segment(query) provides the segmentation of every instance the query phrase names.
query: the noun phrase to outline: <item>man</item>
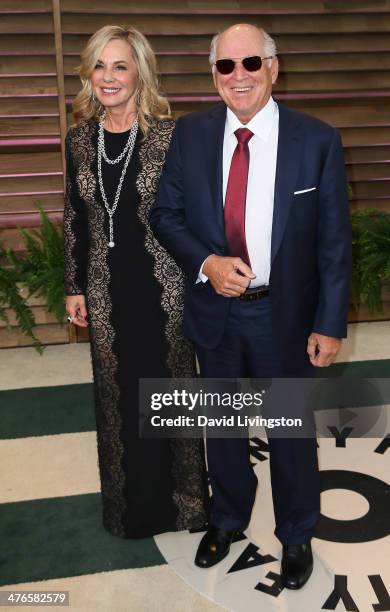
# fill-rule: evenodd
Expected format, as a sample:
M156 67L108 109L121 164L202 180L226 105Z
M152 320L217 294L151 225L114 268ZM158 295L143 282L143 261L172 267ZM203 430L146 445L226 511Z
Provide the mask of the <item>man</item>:
M336 130L316 119L288 109L274 101L270 93L279 73L274 42L264 31L248 24L239 24L229 28L213 39L210 58L214 83L224 103L206 111L182 117L178 120L151 217L151 225L159 241L172 254L187 276L183 329L185 333L195 344L202 377L310 377L315 368L327 366L334 360L346 331L350 269L350 229L345 170L340 139ZM281 439L269 438L271 480L276 524L275 533L283 545L282 580L286 588L300 589L311 575L313 563L310 541L319 516L319 479L315 439ZM235 532L246 528L249 523L257 482L249 462L249 441L245 439L207 439L208 466L213 493L210 527L199 545L195 561L199 567L210 567L227 555Z

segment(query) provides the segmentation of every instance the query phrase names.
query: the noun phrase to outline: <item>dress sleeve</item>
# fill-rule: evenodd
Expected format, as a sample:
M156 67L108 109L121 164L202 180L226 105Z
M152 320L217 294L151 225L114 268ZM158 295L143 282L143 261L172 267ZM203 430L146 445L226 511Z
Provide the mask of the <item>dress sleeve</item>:
M76 175L72 153L72 134L73 130L69 130L65 141L66 159L66 187L64 209L64 245L65 277L66 295L72 295L85 294L86 287L87 267L88 239L88 228L86 208L84 200L80 196L78 192L76 180Z

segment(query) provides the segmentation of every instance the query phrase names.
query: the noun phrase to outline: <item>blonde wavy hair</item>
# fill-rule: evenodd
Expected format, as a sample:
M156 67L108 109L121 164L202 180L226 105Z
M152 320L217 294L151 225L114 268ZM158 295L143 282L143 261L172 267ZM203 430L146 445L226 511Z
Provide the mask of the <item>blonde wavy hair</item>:
M172 117L168 100L161 94L156 60L153 50L145 37L137 30L131 26L125 27L109 25L101 28L92 35L81 54L81 64L76 69L82 83L82 88L73 101L73 115L76 125L91 119L99 121L104 109L93 93L91 82L91 76L103 49L108 42L115 39L127 41L138 70L138 85L136 93L136 104L138 111L138 120L141 131L147 136L152 120L166 119Z

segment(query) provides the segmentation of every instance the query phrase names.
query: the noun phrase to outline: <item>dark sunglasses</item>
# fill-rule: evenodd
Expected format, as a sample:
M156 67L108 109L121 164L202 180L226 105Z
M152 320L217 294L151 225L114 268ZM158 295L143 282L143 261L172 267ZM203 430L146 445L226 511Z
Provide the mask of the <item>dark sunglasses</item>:
M220 59L215 62L216 69L219 73L224 75L231 74L234 70L236 63L241 63L246 71L251 72L260 70L262 65L262 61L268 59L272 59L272 56L267 57L253 56L242 58L232 58Z

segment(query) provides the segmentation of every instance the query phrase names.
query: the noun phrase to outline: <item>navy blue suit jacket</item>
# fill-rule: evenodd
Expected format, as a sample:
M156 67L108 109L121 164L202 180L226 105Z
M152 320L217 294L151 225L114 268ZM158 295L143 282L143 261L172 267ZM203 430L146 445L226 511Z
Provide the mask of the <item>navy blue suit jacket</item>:
M313 331L333 337L346 336L351 260L351 238L346 174L340 137L335 129L317 119L279 105L279 132L272 230L270 296L275 339L288 365L307 362L306 349L307 337ZM177 121L150 219L152 228L159 242L166 248L186 274L185 301L183 331L194 342L206 348L216 348L224 332L230 300L216 293L210 283L196 283L200 267L209 254L228 255L224 229L222 182L222 157L226 112L226 105L220 104L211 109L182 117ZM313 188L317 189L294 196L295 191Z

